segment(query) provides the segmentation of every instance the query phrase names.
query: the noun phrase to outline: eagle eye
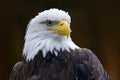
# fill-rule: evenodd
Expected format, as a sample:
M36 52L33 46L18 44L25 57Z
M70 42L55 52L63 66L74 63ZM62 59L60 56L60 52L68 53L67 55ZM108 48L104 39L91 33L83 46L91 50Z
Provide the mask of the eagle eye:
M46 20L46 25L49 26L53 26L54 24L54 22L50 20Z
M47 26L51 26L56 25L60 22L58 21L46 20L45 23Z

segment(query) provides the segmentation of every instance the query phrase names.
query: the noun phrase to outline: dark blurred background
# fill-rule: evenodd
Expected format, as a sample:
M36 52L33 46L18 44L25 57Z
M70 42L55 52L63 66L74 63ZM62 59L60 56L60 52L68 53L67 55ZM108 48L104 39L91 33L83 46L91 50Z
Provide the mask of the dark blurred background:
M120 67L119 69L120 63L120 35L120 0L5 0L1 0L0 3L0 54L0 80L8 80L9 75L15 63L21 60L22 60L22 51L24 42L24 38L26 27L31 18L32 18L37 15L37 13L46 9L53 8L57 8L62 9L66 11L68 11L72 18L72 22L71 26L72 30L72 38L75 43L81 47L85 47L91 49L98 57L104 66L107 72L110 76L112 80L120 80Z

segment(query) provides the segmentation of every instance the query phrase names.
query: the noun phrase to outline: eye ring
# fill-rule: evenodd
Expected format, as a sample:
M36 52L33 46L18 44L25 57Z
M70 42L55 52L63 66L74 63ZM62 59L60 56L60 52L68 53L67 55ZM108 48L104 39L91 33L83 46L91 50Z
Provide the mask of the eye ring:
M46 20L46 24L47 26L51 26L54 25L53 21L49 20Z

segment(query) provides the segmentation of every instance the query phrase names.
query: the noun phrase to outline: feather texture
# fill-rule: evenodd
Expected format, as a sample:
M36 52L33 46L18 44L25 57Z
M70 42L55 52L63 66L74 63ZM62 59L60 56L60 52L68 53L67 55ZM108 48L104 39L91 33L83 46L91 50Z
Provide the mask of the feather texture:
M83 48L82 49L70 50L70 53L67 51L66 50L62 52L63 51L57 52L59 53L58 56L56 56L50 52L48 52L46 58L43 58L42 55L42 51L41 51L36 55L34 59L29 62L24 61L17 63L17 67L16 65L13 70L11 75L10 76L10 80L110 80L109 77L104 70L102 65L98 59L94 54L94 53L87 49Z

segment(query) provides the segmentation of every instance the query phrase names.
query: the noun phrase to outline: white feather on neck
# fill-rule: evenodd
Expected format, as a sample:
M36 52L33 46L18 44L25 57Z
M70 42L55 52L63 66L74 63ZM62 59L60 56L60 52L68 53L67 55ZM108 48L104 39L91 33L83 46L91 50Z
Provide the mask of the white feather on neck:
M34 58L38 53L40 50L43 52L43 57L46 57L48 51L49 53L49 50L52 54L54 52L57 57L58 52L57 54L56 50L58 51L63 50L61 51L68 50L66 51L70 52L70 49L75 50L76 48L80 48L79 47L75 45L73 41L72 41L70 37L68 38L65 36L57 34L55 34L51 36L47 34L46 35L41 33L42 34L35 33L33 34L26 34L26 38L24 46L23 54L26 58L27 61L34 59Z

